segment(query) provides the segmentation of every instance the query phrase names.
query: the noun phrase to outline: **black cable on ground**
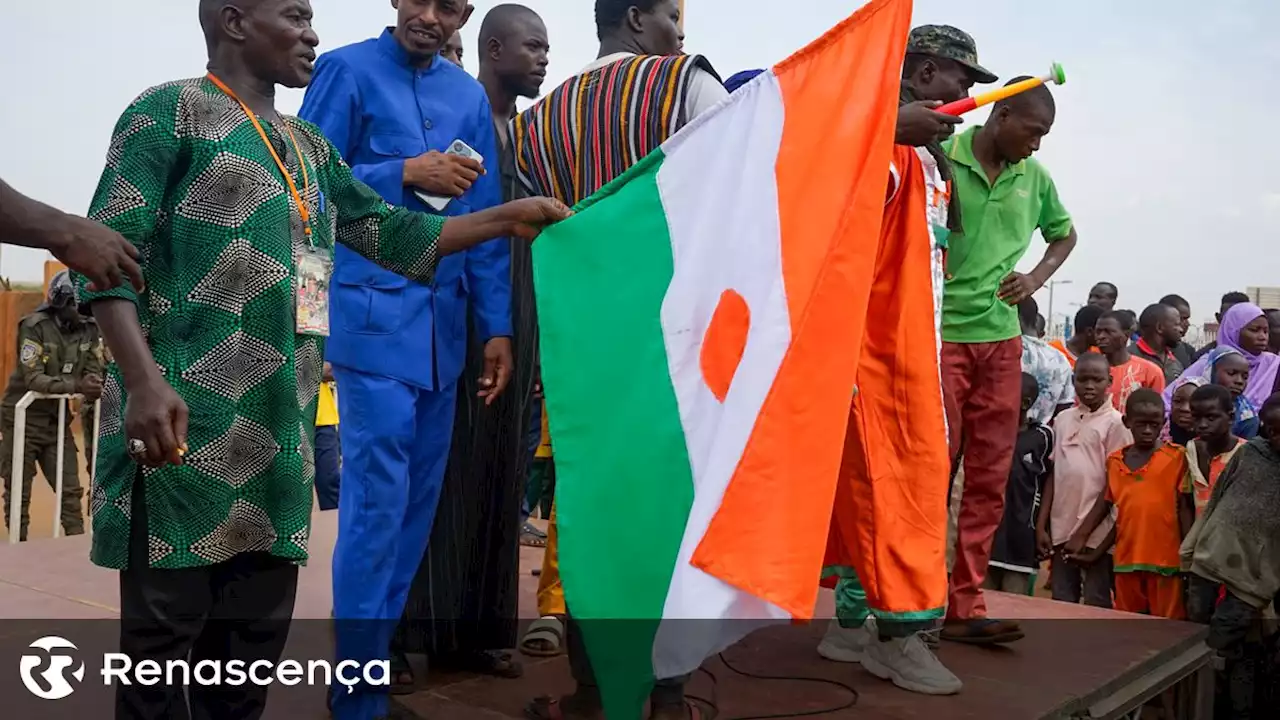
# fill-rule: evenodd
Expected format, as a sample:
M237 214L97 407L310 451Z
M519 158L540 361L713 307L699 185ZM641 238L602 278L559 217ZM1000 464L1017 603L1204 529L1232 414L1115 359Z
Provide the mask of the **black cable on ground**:
M722 652L718 656L727 669L736 674L752 679L770 681L812 683L836 687L848 693L850 697L848 701L841 705L800 712L738 716L722 720L784 720L790 718L810 717L830 714L853 708L859 700L859 693L850 685L837 681L822 678L781 675L765 675L749 672L735 667ZM711 709L713 719L718 715L718 677L707 668L699 668L700 672L704 673L710 678L712 685L712 698L709 699L690 694L686 696L690 699L705 704Z

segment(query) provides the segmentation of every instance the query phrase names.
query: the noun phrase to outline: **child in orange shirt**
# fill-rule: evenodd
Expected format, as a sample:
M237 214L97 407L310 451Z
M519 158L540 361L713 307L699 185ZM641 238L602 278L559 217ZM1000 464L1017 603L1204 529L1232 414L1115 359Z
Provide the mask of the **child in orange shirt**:
M1180 503L1180 489L1184 481L1186 460L1180 447L1162 444L1160 437L1164 421L1164 404L1160 394L1148 388L1133 390L1126 403L1124 423L1133 435L1133 444L1110 455L1107 462L1106 502L1098 504L1086 520L1086 528L1098 527L1114 506L1116 513L1115 550L1115 608L1123 611L1155 615L1173 619L1186 619L1180 570L1180 544L1191 524L1190 506Z

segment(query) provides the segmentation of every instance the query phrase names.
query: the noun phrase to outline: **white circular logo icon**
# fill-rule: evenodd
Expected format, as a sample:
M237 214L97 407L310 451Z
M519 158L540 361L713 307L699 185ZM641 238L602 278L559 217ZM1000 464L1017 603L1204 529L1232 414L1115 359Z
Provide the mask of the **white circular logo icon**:
M47 700L57 700L67 697L73 693L76 688L68 681L67 672L71 668L70 675L78 683L84 679L84 663L65 651L74 651L78 649L76 645L58 636L45 636L31 643L29 647L43 652L39 654L26 654L20 658L20 672L23 683L30 692L37 697Z

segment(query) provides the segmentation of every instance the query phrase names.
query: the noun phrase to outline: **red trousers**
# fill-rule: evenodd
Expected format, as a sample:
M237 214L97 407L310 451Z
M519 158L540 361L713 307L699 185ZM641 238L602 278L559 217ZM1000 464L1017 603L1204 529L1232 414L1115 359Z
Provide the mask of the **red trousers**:
M1185 620L1187 616L1184 601L1183 579L1175 575L1167 576L1152 572L1135 571L1133 572L1116 572L1115 577L1115 608L1126 612L1146 614L1177 620Z
M1006 341L974 344L942 343L942 372L951 450L954 456L963 451L964 485L957 525L957 542L950 582L947 618L952 619L984 618L986 610L981 588L986 575L994 535L1002 519L1006 488L1016 440L1020 409L1022 340L1018 337Z

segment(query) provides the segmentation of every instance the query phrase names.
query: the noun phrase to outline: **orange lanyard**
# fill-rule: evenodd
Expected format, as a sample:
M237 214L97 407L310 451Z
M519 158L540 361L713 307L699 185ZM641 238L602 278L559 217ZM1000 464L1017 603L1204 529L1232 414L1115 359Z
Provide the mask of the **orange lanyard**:
M255 128L283 176L299 210L305 234L310 244L312 240L312 230L309 211L303 200L303 195L299 193L294 180L268 138L256 116L238 96L210 71L206 77L222 91L238 103ZM309 179L305 159L302 154L299 145L293 132L286 122L282 124L294 147L300 166L303 178L303 193L309 193Z

